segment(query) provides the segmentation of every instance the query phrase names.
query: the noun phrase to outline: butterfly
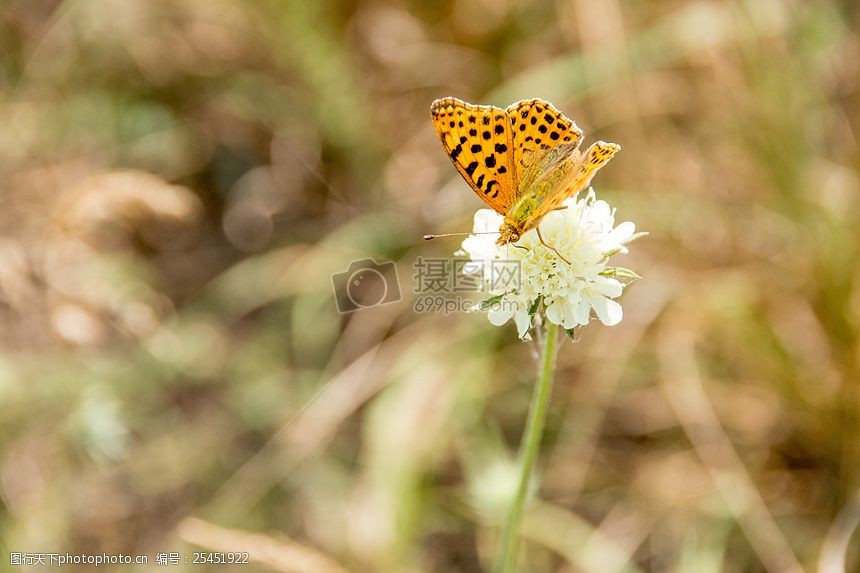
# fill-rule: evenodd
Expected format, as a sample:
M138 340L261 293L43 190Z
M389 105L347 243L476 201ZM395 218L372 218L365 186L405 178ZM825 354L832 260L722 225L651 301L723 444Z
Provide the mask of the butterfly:
M621 149L618 144L596 141L584 153L579 149L583 133L573 121L565 116L549 102L537 98L524 100L512 104L505 109L493 106L472 104L453 97L445 97L431 103L431 115L435 130L446 152L459 172L484 203L504 216L499 232L498 244L514 243L532 228L536 229L541 242L565 260L558 251L545 243L540 235L539 223L548 212L564 208L562 202L588 186L595 173Z

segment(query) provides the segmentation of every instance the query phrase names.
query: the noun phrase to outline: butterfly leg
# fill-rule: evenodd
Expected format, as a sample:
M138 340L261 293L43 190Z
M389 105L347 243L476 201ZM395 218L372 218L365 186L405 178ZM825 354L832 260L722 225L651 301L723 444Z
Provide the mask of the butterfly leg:
M562 205L564 206L555 207L557 208L553 209L554 211L558 211L567 209L569 207L566 205Z
M572 263L565 257L554 247L546 243L541 234L539 226L536 228L537 234L542 245L553 251L558 257L569 265Z

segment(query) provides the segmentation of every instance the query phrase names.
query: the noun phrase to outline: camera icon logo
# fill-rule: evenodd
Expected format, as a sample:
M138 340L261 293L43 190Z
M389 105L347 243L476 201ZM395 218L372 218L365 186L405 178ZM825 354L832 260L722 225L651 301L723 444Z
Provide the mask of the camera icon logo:
M331 278L338 311L342 314L349 313L361 309L400 301L402 297L395 264L389 261L379 263L369 258L356 260L351 262L347 270L333 274Z

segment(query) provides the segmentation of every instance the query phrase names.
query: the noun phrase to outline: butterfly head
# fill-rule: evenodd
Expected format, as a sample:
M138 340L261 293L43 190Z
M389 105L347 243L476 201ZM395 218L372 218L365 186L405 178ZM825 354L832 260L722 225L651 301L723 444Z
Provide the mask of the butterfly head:
M500 227L499 232L500 232L500 236L497 241L497 245L503 245L509 243L516 242L520 238L522 233L516 225L506 219Z

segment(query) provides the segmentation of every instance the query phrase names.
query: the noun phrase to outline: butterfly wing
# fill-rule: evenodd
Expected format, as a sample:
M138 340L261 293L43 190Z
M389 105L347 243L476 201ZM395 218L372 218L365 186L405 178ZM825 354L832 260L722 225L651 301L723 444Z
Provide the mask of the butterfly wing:
M515 170L515 177L519 182L520 189L524 190L527 186L523 184L525 174L531 166L540 164L550 149L561 146L571 149L577 149L583 133L574 122L565 116L549 102L536 98L518 101L505 109L510 121L513 147L513 162Z
M499 213L506 214L517 196L517 185L513 166L514 156L509 119L504 110L495 106L476 105L451 97L434 100L431 106L431 114L435 130L445 150L462 176L484 202Z
M430 108L434 127L444 148L461 175L487 205L503 215L522 233L533 227L549 212L559 207L563 201L588 186L595 173L620 149L618 145L601 141L595 143L584 153L578 149L583 133L574 122L549 103L540 99L522 100L503 110L498 107L472 104L452 97L435 100Z
M565 199L574 195L587 186L597 171L621 148L617 145L600 141L593 144L584 154L579 148L583 133L573 121L565 116L550 103L540 99L521 100L508 107L506 111L510 119L514 153L515 172L519 182L519 200L510 216L523 232L533 227L549 212L559 207Z
M619 145L602 141L598 141L591 145L585 153L575 150L565 155L550 154L547 164L538 164L534 183L529 187L534 191L530 201L532 206L523 218L523 231L535 227L545 215L555 209L559 208L564 201L587 187L598 170L610 160L620 149ZM557 150L564 153L564 149Z
M566 181L557 194L561 198L550 209L554 209L567 198L586 188L590 183L597 171L603 167L622 147L618 144L602 141L596 141L588 149L580 158L576 165L576 169L572 178Z

